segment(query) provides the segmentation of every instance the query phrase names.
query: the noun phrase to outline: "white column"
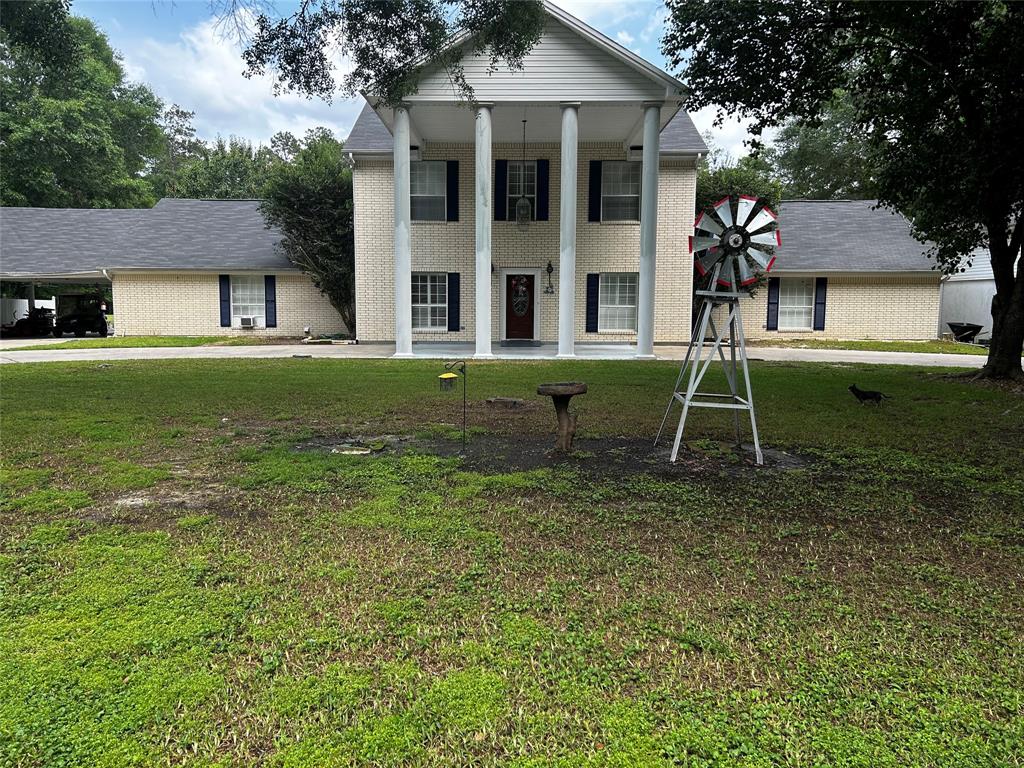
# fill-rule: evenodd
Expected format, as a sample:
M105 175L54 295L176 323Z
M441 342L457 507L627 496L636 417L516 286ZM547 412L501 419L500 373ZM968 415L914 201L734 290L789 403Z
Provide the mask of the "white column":
M576 240L577 184L578 102L563 102L561 108L560 238L558 335L558 358L575 357Z
M491 346L491 266L492 194L491 183L492 151L491 104L478 103L475 122L475 316L475 358L493 358Z
M654 358L653 342L658 200L660 142L660 120L661 102L644 102L640 237L640 256L639 263L637 357Z
M393 151L394 199L394 277L395 281L394 300L396 357L412 357L411 260L411 228L410 191L410 125L407 105L399 105L394 111Z

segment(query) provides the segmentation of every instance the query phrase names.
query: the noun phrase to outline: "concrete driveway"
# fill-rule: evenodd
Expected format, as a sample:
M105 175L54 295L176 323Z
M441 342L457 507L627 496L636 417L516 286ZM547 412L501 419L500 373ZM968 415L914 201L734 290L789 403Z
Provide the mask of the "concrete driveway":
M5 337L0 339L0 352L15 348L19 348L41 346L58 344L64 341L71 341L74 337L67 337L61 340L53 337L31 338L11 338Z
M230 346L28 350L13 352L0 350L0 364L48 362L189 359L240 359L307 358L388 358L395 352L392 344L331 345L268 344L249 346ZM941 354L760 347L748 348L748 356L753 360L869 364L908 365L912 366L977 368L984 365L986 358L980 355ZM472 348L467 345L432 345L416 355L420 359L448 359L471 356ZM657 358L665 360L681 360L687 349L683 346L656 347ZM602 359L597 355L587 354L580 359Z

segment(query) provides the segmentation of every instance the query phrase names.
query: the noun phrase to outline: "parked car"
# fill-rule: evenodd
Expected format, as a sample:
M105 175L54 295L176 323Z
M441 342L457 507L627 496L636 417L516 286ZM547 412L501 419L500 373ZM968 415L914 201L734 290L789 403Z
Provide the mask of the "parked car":
M106 338L109 332L106 317L108 309L106 298L99 294L66 294L58 297L57 304L58 315L53 328L53 335L59 338L68 333L72 333L77 337L82 337L91 332Z

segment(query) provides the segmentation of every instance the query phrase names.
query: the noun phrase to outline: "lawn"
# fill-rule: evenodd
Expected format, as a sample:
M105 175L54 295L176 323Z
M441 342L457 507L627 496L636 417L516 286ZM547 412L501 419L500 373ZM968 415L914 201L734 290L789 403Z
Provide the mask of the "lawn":
M47 345L14 347L7 351L16 351L22 349L42 350L59 349L126 348L151 347L189 347L214 345L219 346L240 346L273 343L281 343L282 339L252 336L172 336L156 335L152 336L93 337L72 339ZM298 339L288 340L295 344Z
M935 354L967 354L988 356L988 348L977 345L941 340L917 341L853 340L810 339L781 340L765 339L746 342L751 346L849 350L928 353Z
M757 363L752 366L763 442L774 449L771 466L759 470L722 444L731 421L722 413L698 412L683 464L671 470L648 448L677 370L675 364L618 362L470 363L470 458L454 458L461 397L438 391L436 362L291 359L34 364L0 368L3 494L0 504L0 765L377 766L1020 766L1024 722L1024 394L914 368ZM523 466L523 456L553 438L553 411L533 394L537 382L584 379L591 388L579 401L580 449L567 459ZM330 452L339 439L354 436L391 447L366 456ZM845 389L853 382L891 395L881 408L859 406ZM483 401L496 394L527 400L520 409L497 411Z

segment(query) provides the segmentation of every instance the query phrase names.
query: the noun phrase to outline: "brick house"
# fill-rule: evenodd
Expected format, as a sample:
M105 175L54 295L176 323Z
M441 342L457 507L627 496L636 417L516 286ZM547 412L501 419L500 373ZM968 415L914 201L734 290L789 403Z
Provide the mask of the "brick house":
M0 278L10 282L109 286L112 292L116 335L243 335L299 337L308 325L315 333L338 333L346 330L339 315L311 281L285 258L276 247L281 236L266 226L257 201L162 199L151 209L72 209L0 208Z
M467 55L462 66L477 103L459 101L444 70L425 66L416 93L395 109L378 102L371 93L345 144L353 162L357 339L393 343L399 357L430 350L487 357L523 345L544 345L543 354L652 357L657 344L685 344L691 333L694 270L688 239L693 233L697 166L707 147L681 106L683 84L555 6L548 3L545 32L519 71L491 70L485 57ZM150 210L0 209L0 276L6 281L112 281L117 335L300 335L346 331L328 300L275 247L280 235L265 227L257 201L165 200ZM770 279L742 304L747 338L804 337L902 339L934 339L938 327L939 278L903 218L872 207L871 201L787 201L779 212L783 244Z
M395 109L377 102L371 94L345 145L354 160L357 336L364 341L394 341L398 357L412 354L416 342L465 342L479 358L504 345L556 343L558 356L573 356L576 343L634 343L638 357L653 356L653 344L687 339L692 274L687 247L694 205L697 161L707 149L688 115L680 109L683 84L550 3L544 33L519 70L490 72L487 57L467 55L462 65L478 104L471 106L458 99L443 68L425 67L416 92Z
M900 215L876 207L873 200L784 200L778 214L783 244L767 284L742 301L745 334L748 339L797 338L923 340L936 338L940 306L941 273L934 269L935 262L925 257L926 246L912 237L910 223Z

